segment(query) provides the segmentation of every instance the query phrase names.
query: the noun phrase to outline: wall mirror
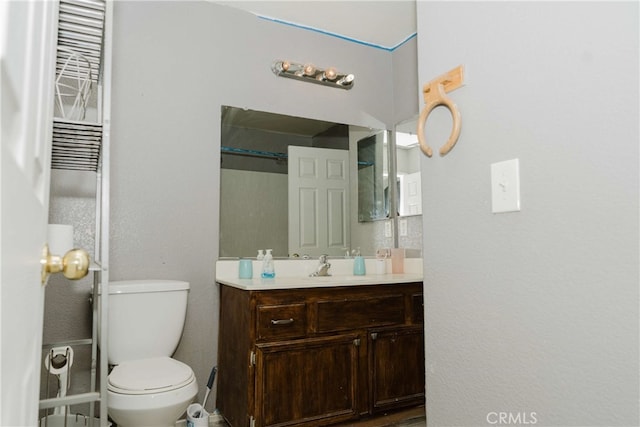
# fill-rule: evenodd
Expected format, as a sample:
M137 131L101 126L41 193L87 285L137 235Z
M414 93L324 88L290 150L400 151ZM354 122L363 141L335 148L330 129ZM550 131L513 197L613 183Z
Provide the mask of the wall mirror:
M360 204L358 154L359 141L373 137L371 145L383 162L379 174L382 178L388 171L385 137L386 131L258 111L227 106L221 108L220 257L255 257L258 249L272 248L275 257L284 257L308 255L314 257L318 254L308 247L291 249L289 228L291 224L289 168L293 162L289 151L316 149L344 155L347 160L344 170L340 162L332 158L324 159L321 163L330 165L326 170L335 185L339 176L348 177L348 188L345 193L337 190L320 204L335 214L332 218L314 218L308 221L314 214L303 214L299 228L303 236L328 235L328 246L317 249L321 252L340 257L348 250L362 247L364 255L374 255L374 249L379 242L369 242L373 233L371 227L360 220L358 210ZM316 201L305 197L303 192L301 205L307 206ZM334 225L341 216L345 227L341 228ZM304 173L304 161L295 160L295 164L301 164Z

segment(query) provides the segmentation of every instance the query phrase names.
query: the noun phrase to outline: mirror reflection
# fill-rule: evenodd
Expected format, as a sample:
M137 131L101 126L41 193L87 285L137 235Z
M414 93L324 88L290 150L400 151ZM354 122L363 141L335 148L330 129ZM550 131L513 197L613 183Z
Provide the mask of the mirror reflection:
M375 134L362 139L357 142L357 158L358 172L357 176L358 184L358 221L365 222L389 218L388 187L388 161L386 153L387 148L386 141L386 132L379 132Z
M398 196L398 216L405 216L422 215L422 197L421 182L420 163L421 153L416 133L417 125L417 118L413 118L397 125L395 131L396 161L396 165Z
M381 235L382 223L360 222L359 207L370 204L363 201L358 184L361 180L358 147L370 138L370 147L376 154L375 164L376 194L373 207L366 208L372 213L366 221L388 217L383 190L388 187L386 131L225 106L221 110L220 257L255 257L258 249L272 248L275 257L316 256L324 253L334 256L343 256L346 252L361 247L363 255L374 255L376 247L393 247L393 240ZM325 199L318 199L306 190L308 183L297 187L290 171L293 163L298 168L297 175L302 175L315 170L313 165L328 164L322 172L318 165L317 172L325 173L331 184ZM291 161L299 150L303 150L302 160ZM322 208L326 215L315 212L312 208ZM294 190L298 200L289 194ZM306 150L315 150L311 155ZM324 184L314 183L319 188Z
M397 216L405 216L420 215L422 211L421 194L420 154L419 145L415 129L416 123L415 119L402 123L396 127L394 146L389 147L388 132L380 132L358 141L358 221L364 222L390 218L390 183L394 181L389 179L389 149L395 150L396 173L395 192Z
M348 191L341 194L331 194L331 202L341 206L333 206L332 212L339 223L332 230L328 229L329 218L317 214L322 208L326 208L329 201L325 198L322 204L308 192L297 190L295 198L289 196L290 187L289 167L302 164L301 176L317 171L318 160L311 167L304 161L327 151L344 153L340 167L329 170L330 174L341 174L343 187L349 187L349 129L347 125L231 107L223 107L221 117L221 148L220 257L255 257L258 249L272 248L275 257L304 256L315 256L320 254L341 255L350 247L350 196ZM302 160L290 162L291 149L317 150L313 153L304 153ZM298 233L297 240L303 242L302 248L289 243L294 237L290 226L295 226ZM294 221L291 211L298 212L303 208L307 210L298 215L298 222ZM297 203L297 208L289 207L291 203Z

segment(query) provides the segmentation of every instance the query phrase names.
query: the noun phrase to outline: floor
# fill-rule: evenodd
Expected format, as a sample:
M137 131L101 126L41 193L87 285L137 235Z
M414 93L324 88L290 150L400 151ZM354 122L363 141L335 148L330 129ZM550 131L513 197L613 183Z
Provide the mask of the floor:
M425 409L424 406L420 407L384 415L371 420L366 420L355 422L336 425L333 427L426 427ZM229 427L227 423L221 419L217 419L212 416L209 421L209 427Z
M383 415L374 419L342 424L335 426L338 427L426 427L425 407L419 407Z

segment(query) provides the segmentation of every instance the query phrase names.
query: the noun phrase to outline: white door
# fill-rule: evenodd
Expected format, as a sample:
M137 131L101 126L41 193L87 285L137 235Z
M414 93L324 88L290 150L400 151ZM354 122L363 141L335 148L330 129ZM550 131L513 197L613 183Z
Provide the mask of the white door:
M37 426L41 356L44 291L40 276L40 257L46 238L48 217L50 161L55 65L57 2L37 0L0 1L0 126L1 130L0 175L1 216L0 227L1 242L0 257L0 402L0 426Z
M421 179L421 172L414 172L416 173L407 174L402 176L401 193L401 200L400 215L404 216L409 215L418 215L422 214Z
M344 254L349 245L349 179L348 164L349 154L348 150L325 149L319 148L290 146L288 152L289 254L294 254L314 256L325 254L339 256Z

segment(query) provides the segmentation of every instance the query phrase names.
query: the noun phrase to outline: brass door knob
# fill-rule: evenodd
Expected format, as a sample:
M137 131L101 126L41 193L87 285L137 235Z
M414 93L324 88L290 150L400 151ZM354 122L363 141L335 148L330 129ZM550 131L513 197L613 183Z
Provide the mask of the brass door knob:
M90 260L88 253L82 249L73 249L69 251L62 257L50 254L48 245L45 243L41 260L42 269L41 270L41 276L42 284L46 283L48 276L52 273L62 272L65 277L71 280L78 280L88 275Z

